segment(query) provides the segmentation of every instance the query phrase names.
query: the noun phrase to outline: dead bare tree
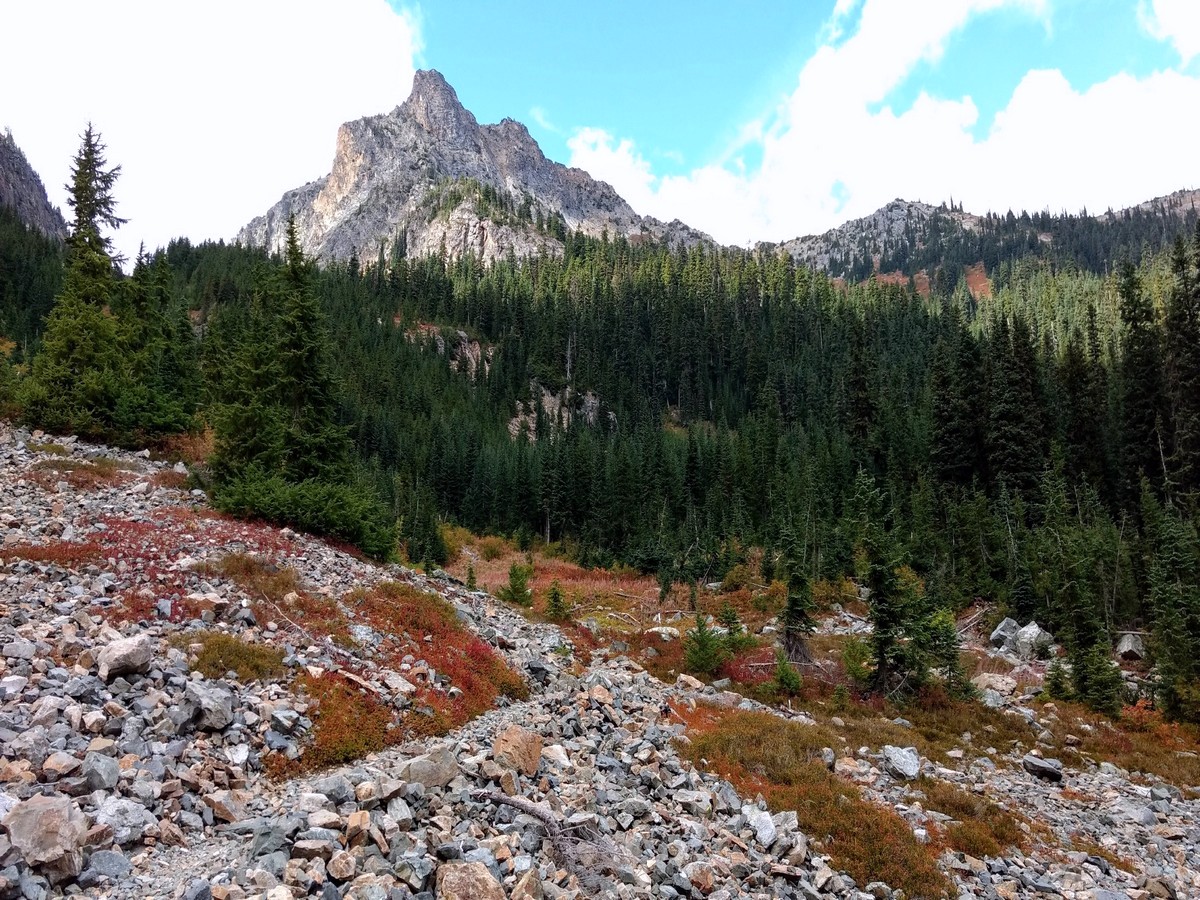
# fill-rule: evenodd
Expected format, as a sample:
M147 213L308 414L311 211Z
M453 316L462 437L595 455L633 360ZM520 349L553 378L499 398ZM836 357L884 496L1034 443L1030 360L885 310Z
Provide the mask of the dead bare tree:
M544 825L556 863L575 874L584 890L594 894L602 888L602 875L616 876L622 867L635 866L637 861L628 850L600 831L590 822L567 824L545 804L537 804L521 796L509 796L495 791L477 790L470 793L473 799L511 807L536 819Z

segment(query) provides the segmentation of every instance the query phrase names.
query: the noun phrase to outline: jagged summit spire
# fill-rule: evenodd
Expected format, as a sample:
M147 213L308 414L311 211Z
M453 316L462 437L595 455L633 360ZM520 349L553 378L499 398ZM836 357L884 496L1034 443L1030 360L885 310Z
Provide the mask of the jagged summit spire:
M343 259L357 253L375 256L379 247L402 247L410 256L446 252L451 258L470 253L488 261L511 253L520 256L561 251L568 232L695 244L708 238L683 226L667 226L655 219L638 215L609 184L547 158L526 128L514 119L481 126L440 72L428 69L415 72L410 96L390 113L362 118L340 126L331 174L287 193L267 213L251 222L238 236L243 243L275 249L283 247L289 216L294 216L304 252L322 259Z
M478 128L477 120L460 102L454 89L437 69L417 70L414 76L411 94L400 109L411 116L414 121L431 135L440 140L457 142L469 136L472 131Z

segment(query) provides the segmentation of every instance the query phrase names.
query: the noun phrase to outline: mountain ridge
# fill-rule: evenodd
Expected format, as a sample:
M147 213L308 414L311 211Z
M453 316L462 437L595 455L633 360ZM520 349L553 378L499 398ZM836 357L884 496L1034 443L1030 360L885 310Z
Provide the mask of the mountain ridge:
M434 69L416 72L410 97L391 112L347 122L339 128L331 173L286 193L267 213L251 221L236 237L243 243L277 249L281 246L289 216L295 216L303 250L321 259L345 259L356 253L371 257L381 249L415 255L445 251L452 257L472 253L486 260L505 256L560 251L568 229L594 236L609 235L694 244L712 239L680 222L667 223L637 214L610 184L548 159L524 125L508 117L493 125L480 125L442 75ZM448 184L469 188L448 194L443 190Z
M66 238L67 228L61 212L51 204L41 178L29 163L10 131L0 132L0 206L12 207L22 222L48 236L60 240Z
M1122 246L1136 256L1137 244L1148 239L1162 247L1175 235L1194 225L1200 210L1200 190L1183 189L1115 211L1110 209L1100 215L1039 212L971 213L958 206L936 205L897 198L864 217L848 220L822 233L799 236L778 243L760 242L759 249L786 251L796 263L822 270L833 276L861 280L874 273L914 275L942 266L950 255L963 267L982 263L989 272L1001 261L1021 256L1063 252L1079 256L1069 245L1080 225L1090 225L1107 235L1104 252L1071 261L1089 263L1093 269L1116 258L1112 250Z

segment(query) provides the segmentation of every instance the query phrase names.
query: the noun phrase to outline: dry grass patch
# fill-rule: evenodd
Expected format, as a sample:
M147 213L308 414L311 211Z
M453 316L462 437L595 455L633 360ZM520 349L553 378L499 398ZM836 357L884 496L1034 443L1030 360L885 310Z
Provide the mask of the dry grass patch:
M177 490L183 490L187 487L189 475L181 472L177 472L172 469L164 469L154 474L150 481L156 486Z
M256 618L262 622L282 618L316 638L327 638L344 647L350 640L345 617L334 599L306 592L298 572L289 566L279 566L263 556L237 552L201 564L194 569L198 574L223 577L235 583L250 597Z
M460 622L452 606L439 596L420 591L409 585L396 582L384 582L368 590L357 590L346 597L344 603L354 611L355 619L389 638L382 661L396 666L407 652L419 656L463 693L454 699L444 692L425 689L418 696L432 711L432 715L409 715L405 717L405 726L422 733L441 733L458 726L491 708L499 697L526 699L529 689L521 676L509 668L503 657Z
M966 791L948 782L923 777L916 787L923 796L923 807L952 817L956 822L945 829L944 841L950 848L979 858L1000 856L1008 847L1029 848L1029 835L1021 826L1020 818L982 795Z
M1200 726L1166 721L1161 714L1143 702L1125 709L1121 718L1115 721L1078 704L1055 701L1049 708L1059 720L1050 728L1061 743L1069 733L1082 739L1078 747L1062 747L1066 762L1078 765L1089 759L1097 762L1106 761L1134 773L1140 772L1184 789L1200 784Z
M29 451L34 452L44 453L59 457L64 457L69 456L70 452L64 445L52 442L30 442L26 446Z
M155 456L174 462L181 461L190 466L205 463L214 450L215 441L213 432L210 427L199 431L170 435L161 438L155 450Z
M399 741L404 733L395 726L393 711L376 697L337 673L327 673L319 677L304 675L298 679L299 690L311 703L308 714L313 722L313 739L297 760L290 760L278 753L271 754L266 758L268 774L275 778L291 777L298 774L355 761Z
M235 672L241 682L278 677L286 671L283 662L284 654L281 649L262 644L252 644L226 633L215 631L203 631L179 635L171 640L173 646L195 652L195 659L191 667L210 679L222 678L230 671Z
M302 584L299 575L293 568L277 566L265 557L239 552L227 554L216 560L206 561L195 568L196 572L203 575L219 575L235 583L253 597L265 599L275 603L280 603L287 594L301 591Z
M688 725L689 742L682 750L692 761L728 778L745 797L761 793L773 811L796 810L800 829L814 838L836 867L845 870L861 885L879 879L913 897L941 897L947 894L950 885L937 866L936 849L918 842L908 824L892 810L865 801L854 786L831 774L813 751L814 742L808 728L767 714L699 708L681 713Z
M91 460L55 458L37 461L31 468L31 479L46 489L51 489L58 481L64 481L75 490L90 490L102 485L114 484L126 479L130 471L136 471L136 467L108 457L97 457Z

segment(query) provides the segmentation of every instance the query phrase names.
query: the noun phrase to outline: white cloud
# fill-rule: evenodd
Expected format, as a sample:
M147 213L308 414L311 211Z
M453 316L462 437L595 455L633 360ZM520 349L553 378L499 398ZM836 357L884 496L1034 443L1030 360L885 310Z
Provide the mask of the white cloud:
M549 117L548 113L540 106L533 106L529 111L529 116L538 126L547 131L554 134L561 134L560 129L553 124Z
M1059 71L1027 72L983 137L976 137L979 113L971 97L943 98L921 93L908 109L897 111L882 102L924 61L937 61L947 44L972 16L1008 9L1046 21L1047 5L1039 0L979 0L925 3L918 21L890 0L864 0L854 32L838 46L823 45L803 67L793 91L780 105L772 122L751 140L761 151L761 163L749 172L721 160L681 176L657 176L632 141L588 129L571 141L572 160L611 182L640 211L666 219L678 217L728 243L773 240L822 231L852 217L865 215L897 196L936 202L953 198L972 210L1043 209L1078 211L1127 205L1195 183L1194 149L1188 140L1157 139L1144 123L1173 121L1181 110L1200 109L1200 79L1170 70L1139 79L1120 74L1084 90L1074 90Z
M1200 54L1200 3L1194 0L1141 0L1138 11L1139 22L1150 35L1159 40L1170 41L1181 57L1183 65L1187 65Z
M117 247L131 257L141 240L152 248L184 233L194 239L230 237L251 218L265 211L284 191L329 172L338 124L353 118L388 111L407 98L421 41L416 16L397 12L384 0L341 0L336 5L314 0L207 0L196 5L157 0L123 0L119 5L83 0L44 0L5 6L5 51L0 56L0 82L7 86L0 104L0 124L6 124L66 215L64 184L85 123L91 120L107 142L109 162L123 166L115 191L119 214L131 221L116 234Z

